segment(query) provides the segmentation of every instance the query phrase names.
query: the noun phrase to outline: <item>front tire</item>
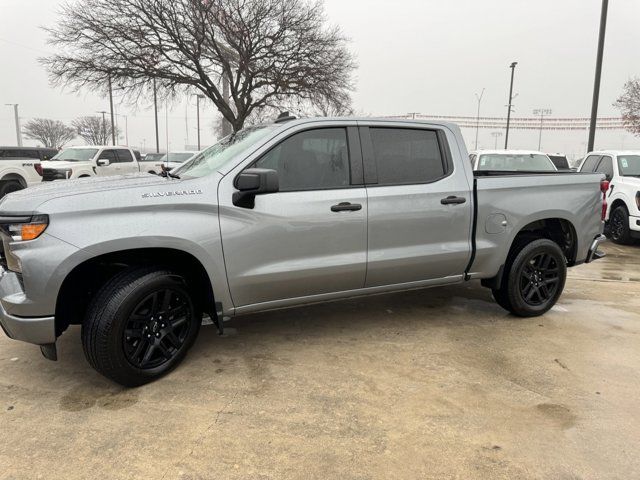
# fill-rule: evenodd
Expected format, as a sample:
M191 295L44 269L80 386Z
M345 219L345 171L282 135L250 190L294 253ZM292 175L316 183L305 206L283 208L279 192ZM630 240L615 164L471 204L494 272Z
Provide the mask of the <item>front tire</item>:
M2 198L9 193L17 191L24 189L24 188L20 182L13 180L5 181L0 183L0 198Z
M168 270L143 267L132 267L118 274L103 286L91 303L82 326L82 342L85 355L91 366L104 376L124 386L135 387L155 380L169 372L181 362L197 336L201 321L201 313L197 311L187 289L184 279Z
M614 243L622 245L628 245L633 242L629 225L629 213L625 205L620 205L611 212L609 222L608 228L611 239Z
M567 269L564 255L560 247L554 242L548 239L538 239L527 243L516 255L511 255L506 267L506 275L500 288L493 291L494 299L504 308L516 316L525 317L533 317L542 315L553 307L561 295L565 286Z

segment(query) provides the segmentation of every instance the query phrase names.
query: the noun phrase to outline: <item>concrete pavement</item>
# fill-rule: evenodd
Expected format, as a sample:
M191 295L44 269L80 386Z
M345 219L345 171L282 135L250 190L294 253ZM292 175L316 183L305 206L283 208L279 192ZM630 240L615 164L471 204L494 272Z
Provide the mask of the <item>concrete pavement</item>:
M525 320L511 317L492 302L490 292L474 284L372 297L246 317L231 321L228 336L218 337L212 327L205 327L185 363L161 382L127 391L103 379L87 365L80 346L79 328L70 329L59 341L60 362L45 361L36 347L0 337L0 478L229 479L485 479L490 478L589 479L640 478L640 253L640 248L606 245L607 259L572 269L561 303L544 317Z

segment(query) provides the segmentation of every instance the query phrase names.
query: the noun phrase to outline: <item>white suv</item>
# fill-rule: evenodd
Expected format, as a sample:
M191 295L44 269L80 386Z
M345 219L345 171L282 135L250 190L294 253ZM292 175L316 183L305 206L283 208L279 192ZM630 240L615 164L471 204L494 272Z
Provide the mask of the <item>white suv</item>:
M608 206L606 216L609 235L615 243L624 244L632 243L634 239L640 239L640 151L602 151L589 153L579 166L579 172L595 172L604 174L610 182L610 186L606 196Z

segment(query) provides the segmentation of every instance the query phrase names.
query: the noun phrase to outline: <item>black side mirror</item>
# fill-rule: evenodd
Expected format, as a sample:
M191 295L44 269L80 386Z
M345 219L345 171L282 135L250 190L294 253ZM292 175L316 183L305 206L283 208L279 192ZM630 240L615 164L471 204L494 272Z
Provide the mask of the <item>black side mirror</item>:
M279 192L279 184L278 175L275 170L254 168L245 170L236 177L234 185L239 191L234 193L232 199L234 205L243 208L253 209L255 205L255 196L260 195Z

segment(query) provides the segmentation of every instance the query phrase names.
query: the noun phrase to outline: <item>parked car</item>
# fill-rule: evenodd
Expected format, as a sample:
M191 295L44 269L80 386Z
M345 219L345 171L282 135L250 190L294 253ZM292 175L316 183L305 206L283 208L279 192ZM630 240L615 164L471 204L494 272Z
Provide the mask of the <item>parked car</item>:
M42 163L44 181L81 178L97 176L109 176L148 171L146 163L137 161L134 151L127 147L111 146L78 146L66 148L49 160Z
M53 149L37 147L0 147L0 198L11 192L23 189L42 182L42 170L41 161L49 158L57 153L57 150Z
M617 244L629 244L640 238L640 151L602 151L589 153L580 166L579 172L595 172L603 174L610 183L607 195L607 201L608 207L606 212L607 230L611 239Z
M521 150L479 150L481 151L471 152L469 156L475 171L517 171L540 172L550 172L557 171L557 168L548 156L542 152Z
M572 169L568 160L567 156L562 154L557 153L555 154L546 154L553 163L558 171L571 171Z
M0 323L11 338L38 344L47 358L57 359L56 340L71 324L82 324L81 340L88 363L105 376L128 387L149 382L169 371L183 359L198 334L203 314L210 316L222 331L225 317L363 295L481 280L502 307L521 318L545 314L556 302L564 289L567 268L599 258L597 247L603 240L601 174L568 175L545 172L531 174L472 170L460 130L454 124L364 119L292 119L245 129L207 149L165 177L143 175L53 183L10 195L0 202L0 228L6 272L0 281Z
M180 152L170 152L168 153L160 159L159 165L163 171L170 171L180 166L199 152L195 151L182 151Z
M144 156L142 161L147 162L159 162L165 155L165 153L148 153Z

